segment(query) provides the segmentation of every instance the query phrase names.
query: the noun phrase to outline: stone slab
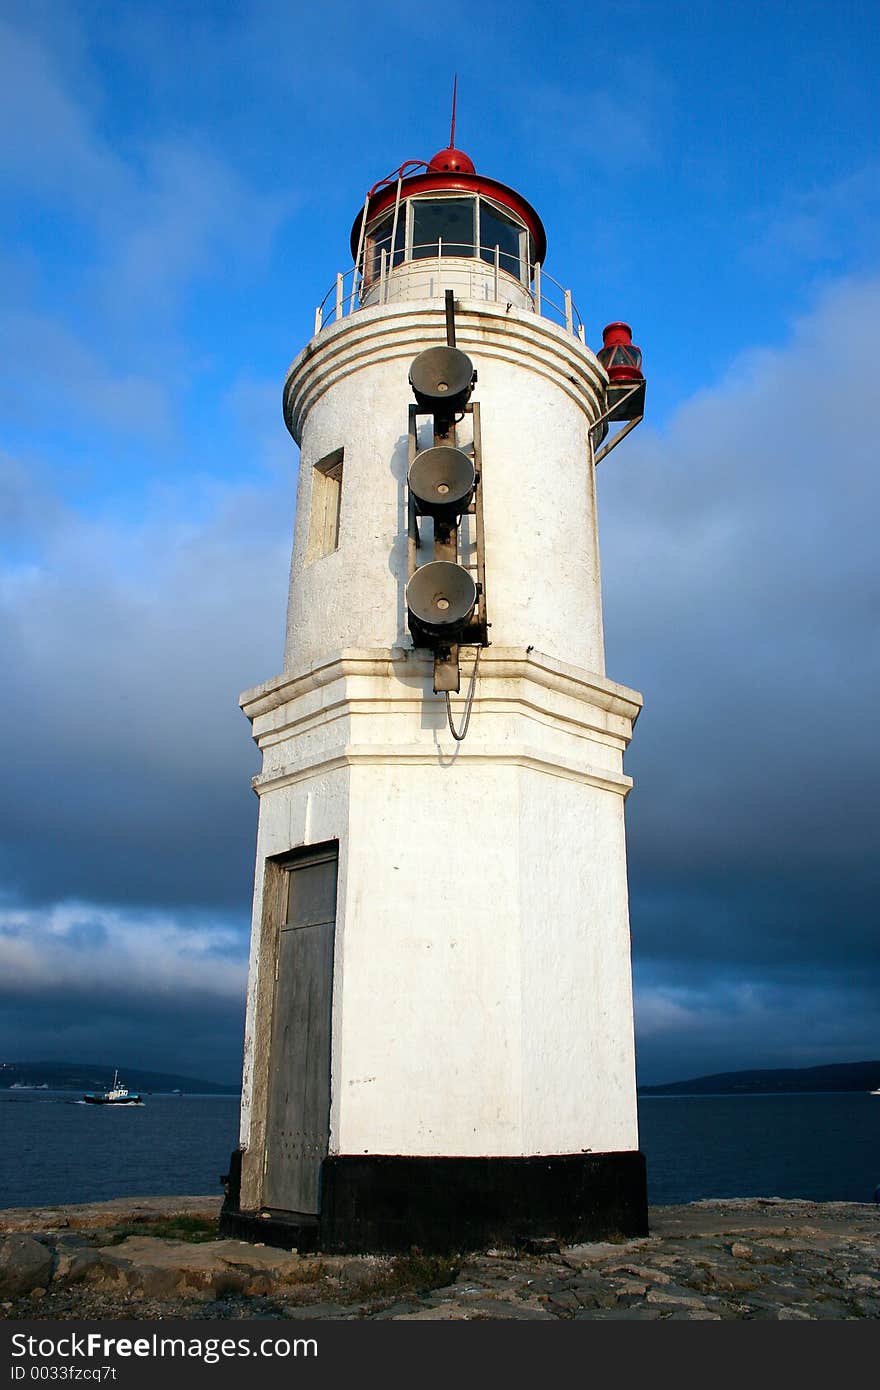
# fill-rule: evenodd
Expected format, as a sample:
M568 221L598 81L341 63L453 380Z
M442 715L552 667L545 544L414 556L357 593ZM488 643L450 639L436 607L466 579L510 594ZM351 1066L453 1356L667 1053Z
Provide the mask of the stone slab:
M167 1317L446 1320L837 1320L880 1319L880 1210L864 1204L793 1202L763 1199L652 1209L649 1237L564 1247L558 1252L532 1253L502 1248L469 1252L466 1257L307 1255L229 1238L196 1242L134 1234L113 1242L113 1228L130 1225L137 1212L154 1220L181 1212L209 1214L212 1200L167 1198L52 1209L41 1208L11 1214L18 1227L0 1236L0 1307L11 1318Z
M15 1208L0 1208L0 1232L47 1230L80 1230L97 1229L132 1222L164 1220L182 1215L211 1219L219 1217L223 1196L203 1196L151 1196L113 1199L99 1202Z

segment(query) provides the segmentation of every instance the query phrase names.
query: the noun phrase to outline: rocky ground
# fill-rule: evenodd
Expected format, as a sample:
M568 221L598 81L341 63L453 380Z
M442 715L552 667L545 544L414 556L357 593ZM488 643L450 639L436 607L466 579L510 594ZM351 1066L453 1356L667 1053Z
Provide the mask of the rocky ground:
M75 1207L0 1211L0 1313L8 1319L237 1318L452 1320L765 1319L875 1319L880 1317L880 1209L867 1205L764 1199L698 1202L687 1206L651 1208L648 1238L534 1250L493 1249L445 1259L413 1253L403 1258L304 1255L216 1237L219 1198L133 1199Z

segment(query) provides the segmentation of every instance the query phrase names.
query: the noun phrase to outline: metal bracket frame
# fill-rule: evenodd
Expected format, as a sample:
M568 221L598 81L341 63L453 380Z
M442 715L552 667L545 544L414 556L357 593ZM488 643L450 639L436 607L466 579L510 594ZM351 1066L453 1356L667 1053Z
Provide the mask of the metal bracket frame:
M590 428L590 439L592 445L595 438L596 432L606 425L611 422L625 404L640 392L644 393L645 381L635 382L632 388L610 406L593 424ZM593 460L594 465L598 465L644 418L642 413L630 420L594 455Z

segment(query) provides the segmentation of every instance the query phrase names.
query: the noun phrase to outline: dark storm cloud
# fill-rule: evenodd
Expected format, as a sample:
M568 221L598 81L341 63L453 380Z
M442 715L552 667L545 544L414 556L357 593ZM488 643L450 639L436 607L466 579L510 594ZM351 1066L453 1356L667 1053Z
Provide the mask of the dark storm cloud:
M4 1058L107 1062L200 1075L209 1079L234 1081L240 1069L247 945L246 925L208 913L123 910L67 901L48 909L0 907L0 1055Z
M687 1060L688 1019L697 997L708 1046L712 1002L735 979L716 1030L754 1064L780 1041L805 1037L805 1001L818 990L827 1007L811 1009L813 1056L841 1010L851 1037L867 1038L876 1022L877 942L878 867L876 849L880 745L877 735L878 615L876 446L863 408L872 395L872 340L880 306L880 283L838 285L797 328L787 348L748 354L719 387L686 403L662 437L647 430L601 468L600 490L609 673L644 690L647 700L626 765L637 783L627 807L632 916L643 1022L655 1002L671 1004L650 1030L652 1056L660 1057L659 1035L679 1041L668 1049L673 1076ZM755 1001L773 983L775 1008L755 1012ZM686 1015L675 1013L689 995Z
M234 1086L240 1081L244 1014L242 1001L192 1008L180 1002L163 1004L162 999L147 995L139 1001L115 1002L110 998L69 1001L43 998L9 1003L4 1000L0 1045L4 1059L82 1062L120 1068L123 1075L128 1068L170 1072Z
M0 639L6 662L3 735L6 794L0 811L5 887L29 903L73 897L124 903L201 904L247 909L251 891L257 807L248 782L259 764L237 701L241 689L274 674L280 662L292 498L288 482L273 487L219 490L202 523L186 523L165 504L143 524L115 526L81 518L52 499L43 524L15 534L19 552L6 572L0 611ZM34 491L34 483L10 467L6 484Z
M662 961L677 955L689 966L749 962L766 970L795 960L808 970L841 961L880 984L880 965L877 948L877 873L866 865L852 881L805 870L802 879L768 873L753 876L703 869L698 879L673 868L652 878L638 867L638 828L630 837L633 860L632 883L634 943L641 958Z
M880 997L876 976L854 967L844 953L837 962L807 963L796 958L757 966L747 959L739 962L669 956L665 959L637 956L635 966L640 1079L648 1083L717 1070L774 1065L795 1066L863 1059L874 1056L880 1024Z
M627 810L641 1079L656 1080L739 1065L845 1059L876 1037L875 837L878 766L874 443L866 422L880 286L841 284L797 328L789 345L747 355L723 383L688 400L662 436L646 425L599 470L609 675L644 690L646 704L627 763L637 782ZM21 494L23 471L8 470L16 522L0 612L5 656L5 876L7 899L0 944L22 1038L39 1037L39 1021L54 1017L57 1046L100 1059L88 1036L171 1048L168 1018L183 1012L179 1041L202 1038L212 1057L237 1055L257 806L247 783L257 763L236 696L279 668L292 508L291 477L203 497L171 496L137 525L83 518L48 494L40 506ZM137 1025L128 1030L99 964L117 955L138 981Z

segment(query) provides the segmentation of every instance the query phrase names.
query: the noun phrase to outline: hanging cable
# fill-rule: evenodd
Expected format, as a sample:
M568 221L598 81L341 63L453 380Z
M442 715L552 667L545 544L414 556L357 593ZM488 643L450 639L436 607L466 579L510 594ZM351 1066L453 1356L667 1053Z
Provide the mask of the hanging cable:
M460 732L456 731L453 721L449 691L445 692L447 718L450 731L454 739L460 742L464 740L467 734L472 710L478 668L482 647L477 647L474 664L470 678L466 700L464 720Z

